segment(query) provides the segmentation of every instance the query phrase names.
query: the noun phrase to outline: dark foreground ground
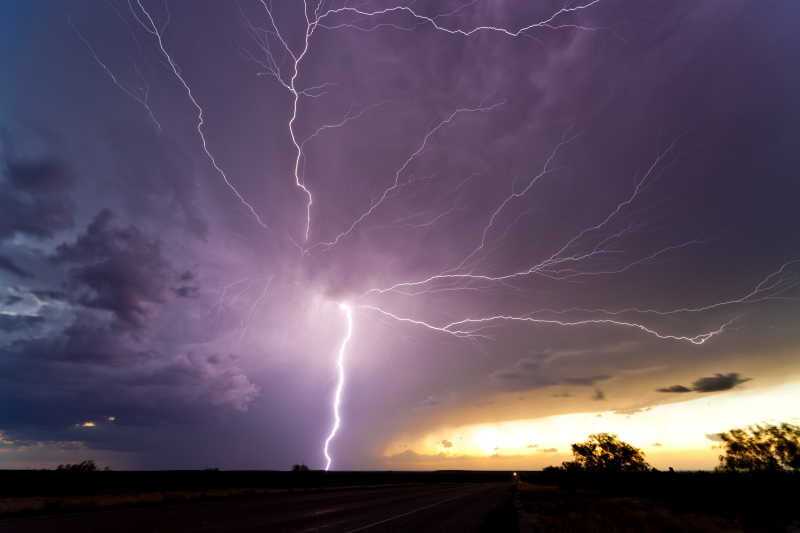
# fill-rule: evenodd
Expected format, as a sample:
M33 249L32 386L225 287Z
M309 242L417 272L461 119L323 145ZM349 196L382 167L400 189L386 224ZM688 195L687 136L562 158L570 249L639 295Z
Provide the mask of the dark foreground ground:
M0 520L0 531L6 533L29 532L139 532L206 531L258 532L270 531L291 532L322 531L326 532L447 531L457 532L498 531L513 531L515 518L511 504L511 489L508 483L459 483L342 490L330 492L276 494L254 497L184 503L136 508L123 508L42 516L24 516Z
M521 531L554 532L704 532L785 532L800 533L800 473L786 472L756 473L678 472L652 472L630 473L567 472L559 471L523 473L516 504Z
M519 487L513 487L511 472L214 472L102 472L71 474L50 471L0 472L0 533L52 531L64 532L269 531L289 532L310 531L339 532L369 531L538 532L749 532L788 531L800 533L800 474L773 474L767 475L653 472L618 474L547 472L521 472Z

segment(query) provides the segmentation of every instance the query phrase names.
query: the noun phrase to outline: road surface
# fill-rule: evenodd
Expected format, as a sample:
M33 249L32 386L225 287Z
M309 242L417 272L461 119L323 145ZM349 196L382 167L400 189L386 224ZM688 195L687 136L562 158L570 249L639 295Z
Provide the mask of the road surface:
M511 528L512 518L510 509L511 487L505 484L468 484L426 485L274 495L246 498L80 512L58 515L21 517L0 519L0 529L3 533L40 532L153 532L193 531L206 532L218 531L235 532L321 532L340 533L402 531L417 533L432 531L440 532L505 531Z

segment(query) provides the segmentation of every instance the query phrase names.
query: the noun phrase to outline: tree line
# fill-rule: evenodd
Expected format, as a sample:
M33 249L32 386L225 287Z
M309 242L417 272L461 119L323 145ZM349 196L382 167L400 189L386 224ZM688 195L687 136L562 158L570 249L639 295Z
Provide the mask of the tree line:
M719 434L720 446L723 452L719 457L719 464L716 470L727 472L765 472L796 471L800 470L800 426L787 423L777 425L761 424L731 430ZM647 462L643 451L619 439L616 435L608 433L591 434L585 442L572 444L573 461L562 462L561 470L570 471L609 472L641 472L655 469Z

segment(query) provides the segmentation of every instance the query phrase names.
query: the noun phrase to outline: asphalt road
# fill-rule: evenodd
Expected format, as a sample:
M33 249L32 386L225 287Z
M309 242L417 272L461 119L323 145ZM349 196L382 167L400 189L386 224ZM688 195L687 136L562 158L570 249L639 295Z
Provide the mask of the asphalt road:
M286 494L257 497L176 504L153 507L125 508L45 516L34 516L0 519L0 529L3 533L34 532L171 532L175 531L286 532L384 532L388 531L441 532L504 531L510 527L509 516L511 492L510 484L439 484L313 493Z

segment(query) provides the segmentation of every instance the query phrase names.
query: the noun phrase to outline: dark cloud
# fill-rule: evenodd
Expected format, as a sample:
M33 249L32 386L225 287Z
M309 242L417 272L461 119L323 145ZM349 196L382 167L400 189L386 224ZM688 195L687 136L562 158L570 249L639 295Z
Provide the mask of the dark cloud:
M103 209L73 241L59 245L49 257L49 265L64 272L66 281L58 288L38 288L30 291L41 303L42 316L0 314L0 331L29 333L0 347L0 401L16 409L0 413L0 426L22 440L53 442L75 438L114 447L124 446L119 437L104 430L70 437L65 430L84 420L103 420L110 412L125 424L150 427L199 419L215 408L245 411L260 392L241 368L238 358L224 353L199 354L197 347L186 348L179 339L162 338L156 342L153 327L168 301L168 285L176 276L157 239L134 226L120 224L111 211ZM48 327L46 336L36 337L34 327ZM16 305L24 300L22 291L10 295ZM48 313L55 306L62 310L60 314ZM33 389L41 391L35 395L28 394ZM185 271L180 277L188 281Z
M658 392L675 393L680 393L691 392L693 390L681 385L675 385L671 386L657 389Z
M445 448L451 448L453 445L454 444L450 441L445 439L441 441L441 445Z
M10 332L24 330L30 328L43 322L43 318L39 316L23 315L16 315L0 314L0 331Z
M0 270L4 270L13 274L21 278L30 278L32 275L21 268L11 259L7 257L0 255Z
M171 289L176 296L184 298L194 298L198 297L200 289L198 286L186 284L196 279L196 275L190 270L184 270L178 278L179 280L184 283L179 286Z
M6 183L0 187L0 240L20 234L38 238L49 238L54 236L56 232L71 228L74 222L74 205L67 194L70 186L75 180L64 162L46 159L35 161L6 161L5 166Z
M555 385L590 386L609 379L613 376L605 374L582 376L562 376L565 370L555 365L547 365L546 360L549 355L536 358L527 357L519 360L510 368L502 369L492 373L491 377L505 388L513 390L536 388Z
M59 431L79 420L101 418L112 412L126 423L143 426L157 426L164 423L200 419L206 410L214 406L245 410L259 392L238 366L236 360L178 351L156 351L145 344L123 340L111 327L102 328L90 325L84 318L51 338L18 341L2 350L3 360L0 366L4 376L14 376L14 380L0 379L0 398L16 406L14 412L4 411L0 418L1 427L23 431L34 431L38 439L59 438ZM32 388L40 390L34 397L26 393Z
M555 453L558 451L557 448L544 448L546 449L541 449L540 452L545 453Z
M6 306L12 306L15 304L24 300L24 298L20 296L13 294L9 294L11 295L6 296L2 303Z
M700 392L712 392L730 390L738 385L751 380L751 378L741 378L739 373L733 373L724 374L718 373L713 376L699 378L693 384L691 388L680 385L675 385L668 387L656 389L658 392L675 393L684 393L693 391Z
M735 373L722 374L718 373L713 376L700 378L693 383L693 390L700 392L711 392L729 390L737 386L738 385L751 380L751 378L740 378L740 373Z
M42 300L60 301L67 299L67 294L63 291L59 290L45 289L39 289L31 291L36 297Z
M28 161L20 160L7 162L7 173L9 184L17 190L35 194L44 194L52 192L62 193L74 183L75 179L72 174L62 162L50 159Z
M599 381L610 379L611 376L607 375L598 375L594 376L579 377L565 378L561 379L561 383L565 384L576 385L588 386L593 385Z
M597 401L601 401L606 399L605 392L599 389L596 389L592 397L593 400Z
M53 262L69 265L74 301L86 307L110 311L126 328L141 329L154 310L165 299L166 283L171 268L163 255L158 240L149 238L135 227L120 228L111 210L102 210L73 244L60 244L53 257Z
M173 293L177 296L184 298L193 298L198 296L199 291L199 287L193 286L179 286L181 287L172 288Z

